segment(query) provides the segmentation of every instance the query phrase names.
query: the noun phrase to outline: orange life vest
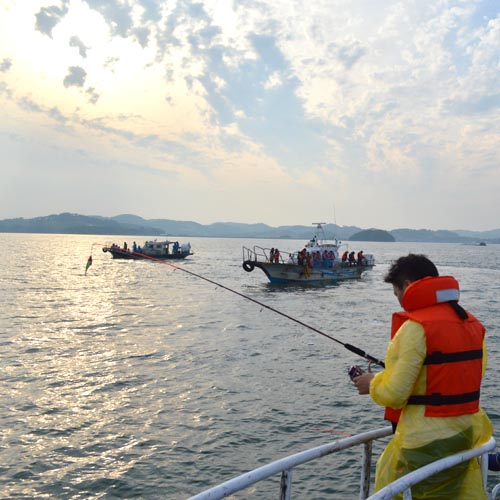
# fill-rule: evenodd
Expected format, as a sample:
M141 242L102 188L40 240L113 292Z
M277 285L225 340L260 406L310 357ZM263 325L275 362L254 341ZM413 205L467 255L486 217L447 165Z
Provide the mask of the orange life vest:
M471 314L462 310L467 318L460 318L456 310L459 294L459 284L453 277L442 277L428 277L411 283L405 291L403 298L404 312L394 313L392 321L391 339L396 333L402 324L409 319L418 322L423 326L425 333L427 356L424 362L427 370L427 386L425 395L411 395L407 404L425 404L425 417L445 417L476 413L479 408L480 385L482 376L482 349L485 332L483 325ZM398 422L401 411L386 407L385 418L393 422Z

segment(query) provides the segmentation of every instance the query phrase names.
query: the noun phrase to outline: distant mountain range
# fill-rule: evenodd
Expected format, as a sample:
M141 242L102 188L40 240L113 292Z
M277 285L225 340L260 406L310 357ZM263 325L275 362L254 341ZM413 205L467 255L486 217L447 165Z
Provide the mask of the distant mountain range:
M286 226L272 227L262 223L250 224L223 222L204 225L191 221L178 221L166 219L144 219L138 216L127 214L112 217L90 216L67 213L27 219L21 218L0 220L0 232L7 233L93 234L112 235L143 235L154 236L167 235L189 237L225 237L281 239L309 239L313 231L313 226ZM339 226L335 224L325 224L324 229L327 236L347 240L359 233L372 234L379 241L388 241L413 242L486 243L500 243L500 229L482 232L466 230L449 231L445 230L409 229L399 229L385 231L374 228L363 229L355 226Z

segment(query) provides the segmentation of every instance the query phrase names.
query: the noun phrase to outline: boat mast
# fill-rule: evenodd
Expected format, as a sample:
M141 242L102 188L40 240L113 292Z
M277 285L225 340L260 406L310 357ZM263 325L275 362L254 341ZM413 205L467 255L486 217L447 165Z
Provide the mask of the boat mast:
M326 237L322 226L327 224L325 223L327 222L322 222L316 223L317 222L311 224L314 225L317 227L316 232L314 239L316 240L316 244L318 243L319 233L321 233L321 241L325 241Z

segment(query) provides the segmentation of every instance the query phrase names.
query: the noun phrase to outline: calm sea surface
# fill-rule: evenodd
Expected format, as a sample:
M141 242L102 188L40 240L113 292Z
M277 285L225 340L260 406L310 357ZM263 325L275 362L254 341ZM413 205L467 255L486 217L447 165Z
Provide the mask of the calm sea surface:
M143 242L147 237L111 237L76 235L34 235L0 234L0 246L3 250L0 278L0 385L0 498L98 499L131 498L180 500L270 461L337 439L339 433L354 433L384 426L381 408L356 393L345 374L350 365L364 361L337 344L289 320L225 290L166 265L145 261L118 261L101 251L102 243ZM500 361L500 246L477 247L451 244L377 243L350 244L350 248L376 254L377 266L360 280L327 287L270 286L261 270L247 273L241 267L242 246L277 246L285 252L301 248L304 241L189 238L195 255L178 265L270 305L333 336L383 359L389 335L390 315L398 306L391 287L382 282L391 260L411 251L428 254L442 273L456 276L462 287L461 303L482 320L488 331L489 365L482 392L482 404L498 430L500 423L497 380ZM330 457L295 470L291 494L298 499L357 499L360 451ZM243 492L235 498L277 498L279 477ZM85 276L85 264L92 249L93 264ZM377 457L384 443L374 446Z

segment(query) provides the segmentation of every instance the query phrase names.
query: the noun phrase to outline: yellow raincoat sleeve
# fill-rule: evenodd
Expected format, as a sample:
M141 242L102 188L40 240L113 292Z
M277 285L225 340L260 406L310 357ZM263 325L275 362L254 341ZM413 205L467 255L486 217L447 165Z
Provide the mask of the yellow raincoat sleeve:
M423 365L426 354L425 332L422 326L416 322L409 320L403 324L389 344L386 355L385 369L374 377L370 385L370 395L377 404L399 409L406 405L408 399L413 393L414 387Z

